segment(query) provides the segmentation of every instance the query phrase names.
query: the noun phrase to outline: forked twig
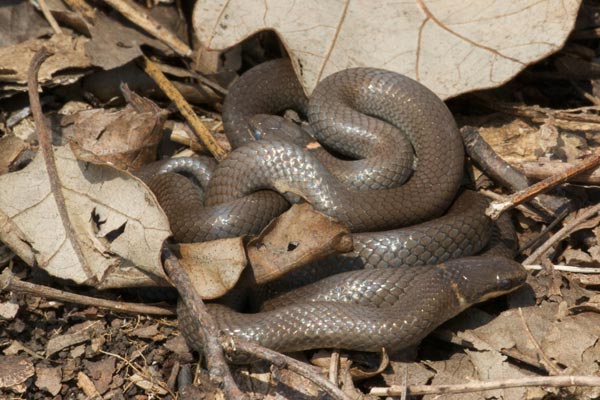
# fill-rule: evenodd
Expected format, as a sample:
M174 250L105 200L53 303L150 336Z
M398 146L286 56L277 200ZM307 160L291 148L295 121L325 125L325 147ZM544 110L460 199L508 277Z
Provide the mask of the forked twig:
M576 165L559 174L545 179L521 191L517 192L510 196L508 200L504 202L492 202L486 211L486 214L495 220L504 212L515 207L515 206L523 203L540 194L552 189L558 185L567 181L572 177L583 172L588 171L600 165L600 153L588 157Z

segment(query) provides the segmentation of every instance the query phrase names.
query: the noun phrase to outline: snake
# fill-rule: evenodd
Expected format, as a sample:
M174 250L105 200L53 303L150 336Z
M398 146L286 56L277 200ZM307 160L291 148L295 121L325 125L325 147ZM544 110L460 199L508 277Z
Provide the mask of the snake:
M505 240L515 232L504 234L482 213L487 201L466 190L452 206L463 178L464 149L453 115L439 98L422 84L398 73L374 68L354 68L337 72L322 80L307 100L288 59L261 64L246 73L231 87L223 108L224 129L234 150L213 170L201 193L187 178L166 170L146 180L167 214L177 242L200 241L256 233L292 202L305 201L321 212L340 221L354 233L354 252L324 261L330 265L321 280L300 288L292 286L269 303L279 306L246 315L216 303L208 306L221 330L283 352L332 347L365 351L379 351L382 347L397 350L417 343L439 325L476 303L518 289L526 279L525 269L488 241L494 231ZM312 137L318 145L335 154L340 161L324 161L319 154L307 150L306 146L276 136L256 141L251 121L256 115L280 113L293 108L308 119ZM194 315L179 301L178 318L183 335L192 347L201 351L203 341ZM333 164L354 170L348 180L344 179ZM487 246L486 256L474 256Z

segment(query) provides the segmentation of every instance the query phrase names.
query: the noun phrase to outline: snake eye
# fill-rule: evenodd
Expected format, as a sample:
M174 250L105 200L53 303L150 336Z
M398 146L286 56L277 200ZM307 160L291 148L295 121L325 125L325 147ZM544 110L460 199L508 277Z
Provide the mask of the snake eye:
M503 279L499 281L499 286L501 290L508 290L512 288L512 281L509 279Z

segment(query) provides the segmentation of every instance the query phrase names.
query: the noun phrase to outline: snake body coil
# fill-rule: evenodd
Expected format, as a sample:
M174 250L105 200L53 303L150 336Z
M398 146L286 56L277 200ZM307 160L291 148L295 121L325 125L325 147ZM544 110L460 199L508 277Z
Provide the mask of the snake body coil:
M278 192L291 201L306 200L318 210L339 220L355 232L390 229L414 224L418 226L385 232L355 234L355 252L329 261L340 262L344 258L353 265L348 272L331 276L306 288L296 289L274 301L282 307L256 314L239 314L222 306L212 305L211 310L222 330L282 351L329 347L376 351L383 347L396 349L416 343L437 326L472 304L514 289L524 282L525 272L519 264L502 257L477 257L446 261L451 258L472 255L483 248L491 234L492 223L481 213L486 201L466 191L447 215L440 217L455 198L462 176L464 154L460 136L450 112L438 97L419 83L395 73L369 68L359 68L339 72L323 80L315 90L308 104L288 61L277 61L259 66L245 74L230 91L224 110L224 126L235 149L213 172L203 201L197 191L189 189L184 197L176 189L187 184L169 173L150 178L150 185L170 219L176 238L181 241L208 240L226 236L257 232L267 221L287 206ZM256 114L280 112L288 108L295 108L308 117L313 134L326 148L359 162L344 164L356 169L353 179L363 177L367 183L349 184L339 181L316 157L301 146L276 138L254 142L248 126L248 119ZM200 348L202 341L186 308L180 305L178 312L182 331L193 347ZM406 136L414 151L416 168L406 184L398 186L414 163L404 150L396 151ZM407 268L352 270L358 268L400 266L408 264L435 263L439 265ZM358 190L362 185L378 190ZM223 223L236 222L235 229ZM367 169L376 164L374 173Z

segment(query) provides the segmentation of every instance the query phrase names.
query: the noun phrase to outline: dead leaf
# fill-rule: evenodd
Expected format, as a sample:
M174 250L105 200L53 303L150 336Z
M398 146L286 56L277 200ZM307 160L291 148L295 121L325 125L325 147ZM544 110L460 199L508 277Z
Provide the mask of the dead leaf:
M593 375L600 372L600 367L597 363L589 361L595 357L600 357L600 344L598 340L600 333L600 315L596 313L586 312L580 314L561 316L561 306L555 303L543 302L540 306L526 307L522 308L527 327L548 359L561 368L566 375ZM517 308L504 312L488 323L477 328L463 332L459 332L458 336L472 344L477 350L496 349L514 349L528 358L537 360L541 357L520 320ZM600 394L600 389L596 388L589 392Z
M265 228L257 238L251 240L247 247L248 255L256 283L264 283L272 281L297 268L333 254L350 252L353 248L352 237L348 229L338 222L314 210L311 205L306 204L294 205L289 210L273 221Z
M13 135L7 135L0 138L0 175L7 173L12 168L14 163L18 160L20 155L27 150L28 150L29 146L25 142L19 138Z
M246 255L244 250L242 238L237 237L206 242L179 244L180 262L181 266L185 270L194 286L203 299L214 299L222 296L234 287L247 263Z
M458 4L451 0L434 2L421 0L413 2L393 1L374 7L372 3L364 1L331 2L327 1L273 2L239 0L226 2L211 0L198 1L194 9L193 24L199 42L208 50L224 50L261 30L273 29L282 40L291 57L299 77L309 94L321 79L341 69L359 66L379 67L399 72L416 79L444 98L479 89L495 87L509 80L528 65L561 48L573 26L580 4L579 0L557 1L481 2L473 1Z
M154 197L143 184L126 173L107 166L95 165L76 160L67 147L57 147L54 151L70 221L87 264L89 271L81 265L73 249L74 244L66 240L65 229L59 217L55 200L51 192L43 158L40 154L23 170L0 176L0 215L4 215L9 219L3 222L4 228L0 233L0 240L10 245L10 241L5 241L5 235L20 232L19 239L28 243L38 265L54 276L81 284L89 284L101 287L127 286L154 283L158 277L164 276L160 259L162 242L170 235L167 218L160 209ZM21 256L22 249L14 249L11 244L11 249ZM25 260L30 260L25 253Z
M41 66L38 79L41 85L59 85L71 83L80 78L85 68L91 67L90 61L84 52L84 47L88 39L83 37L74 37L66 35L54 35L47 39L33 39L14 45L0 48L0 98L8 97L17 92L26 91L27 72L32 58L43 46L53 53Z
M78 159L98 163L107 163L115 166L120 169L131 171L136 169L155 160L157 146L161 139L163 126L166 119L167 113L151 101L129 91L136 104L130 104L120 110L108 109L101 109L83 110L70 115L64 116L61 120L63 139L69 142Z
M592 262L592 257L586 252L579 249L568 248L561 254L564 259L566 264L571 265L577 265L588 264Z
M466 350L464 354L458 353L450 357L450 359L441 361L426 361L425 365L437 372L431 381L431 385L454 384L461 382L468 383L472 381L488 381L528 377L522 370L507 362L506 357L495 351L472 351ZM530 398L532 397L526 397L527 392L527 388L511 388L507 389L501 389L494 391L486 391L484 396L482 393L467 393L452 395L445 394L444 399L466 399L479 400L483 398L513 399ZM433 399L437 397L432 396L424 396L424 399Z

